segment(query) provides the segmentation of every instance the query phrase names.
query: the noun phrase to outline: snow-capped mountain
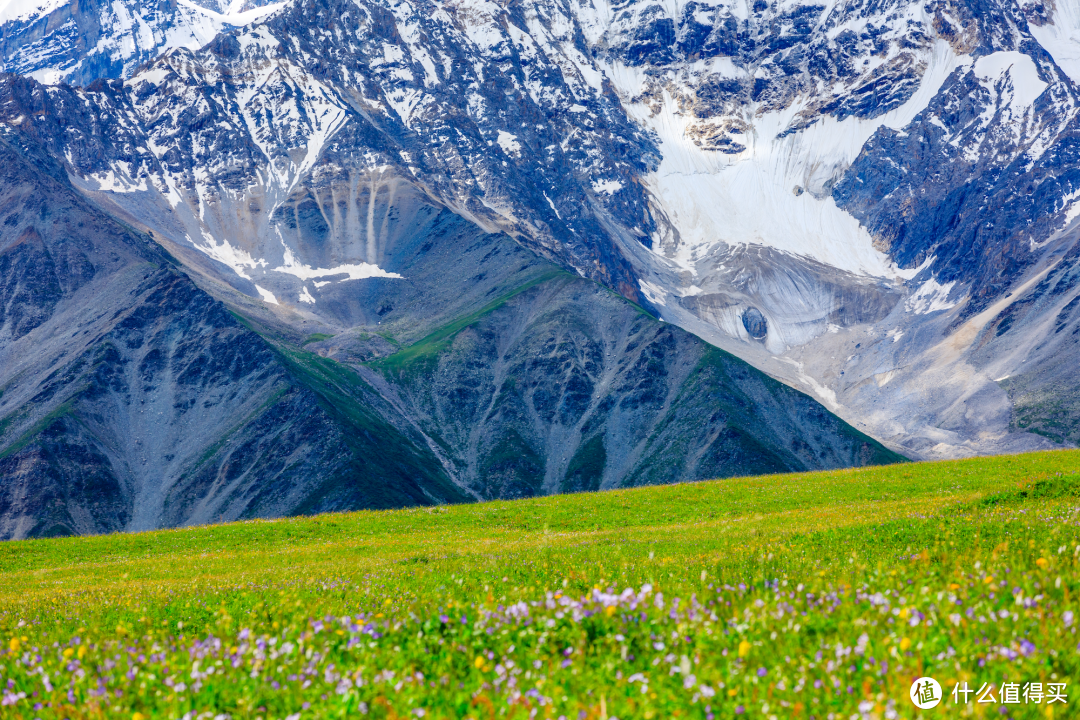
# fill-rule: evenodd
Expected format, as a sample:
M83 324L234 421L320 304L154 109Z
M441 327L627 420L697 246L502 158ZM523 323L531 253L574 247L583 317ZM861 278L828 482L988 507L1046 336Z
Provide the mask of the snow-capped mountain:
M238 19L205 46L164 33L145 47L175 48L141 67L138 51L110 64L74 40L52 55L34 50L60 8L3 16L7 68L40 78L72 77L86 87L46 87L14 77L3 81L3 119L10 137L48 149L88 197L146 229L207 275L273 307L289 323L353 333L381 322L354 300L357 281L405 279L389 264L395 248L417 233L415 207L429 202L488 232L504 231L530 250L616 291L811 394L859 427L917 458L1038 447L1080 440L1072 399L1077 301L1074 222L1080 213L1076 152L1080 9L1073 3L935 1L609 3L598 0L542 0L538 2L301 0L261 8L173 5L171 12ZM126 47L119 31L101 29L95 47Z
M249 24L272 13L281 4L262 0L163 0L153 3L143 3L126 0L4 0L0 5L0 26L2 49L0 71L30 75L45 83L64 82L86 84L99 77L122 77L130 75L137 66L168 50L179 47L199 48L224 30Z

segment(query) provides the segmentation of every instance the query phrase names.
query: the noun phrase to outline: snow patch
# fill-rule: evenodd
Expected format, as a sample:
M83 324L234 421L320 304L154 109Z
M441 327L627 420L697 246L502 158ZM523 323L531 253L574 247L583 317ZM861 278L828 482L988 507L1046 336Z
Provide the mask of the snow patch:
M1004 90L1008 95L1008 107L1014 119L1024 116L1038 97L1044 92L1049 85L1039 78L1036 65L1030 56L1016 51L1000 51L985 56L974 62L973 71L982 86L993 93L998 92L998 85L1008 77L1008 86Z
M873 247L872 238L854 217L838 208L826 187L854 160L867 140L882 126L898 129L908 125L936 94L954 69L971 64L970 56L958 57L946 42L938 40L926 57L927 67L919 87L906 104L874 119L823 117L801 131L785 133L812 99L804 99L781 111L752 116L753 127L739 137L746 149L731 155L705 150L694 143L688 132L697 119L681 111L677 102L664 91L664 103L659 106L633 102L648 80L642 69L613 64L605 68L630 114L645 128L656 133L661 141L662 165L644 180L680 235L677 247L655 245L659 253L695 274L698 261L710 261L710 253L701 252L710 245L719 250L738 245L765 245L863 276L913 278L916 271L900 269L883 253ZM797 187L808 190L798 195L791 190Z
M840 407L836 396L835 391L819 382L810 376L805 372L803 363L790 358L774 356L777 361L786 363L795 367L800 381L810 388L816 397L831 410L835 412Z
M1056 0L1053 7L1052 23L1041 26L1029 24L1028 31L1052 57L1057 65L1075 82L1080 83L1080 4L1075 0Z
M315 304L315 299L310 293L307 287L303 287L301 292L299 296L299 301L310 304Z
M504 152L508 154L520 157L521 146L517 141L517 136L502 130L499 130L497 142Z
M258 285L254 285L263 301L271 304L278 305L279 303L274 294Z
M1073 201L1065 215L1065 226L1069 225L1080 213L1080 201Z
M197 249L213 259L229 267L241 277L250 280L244 269L249 268L253 269L267 264L265 260L256 260L251 254L244 250L233 246L227 241L223 240L219 243L215 238L204 231L202 236L207 243L202 245L192 242Z
M643 280L639 280L639 285L645 298L653 305L657 305L666 306L666 297L667 293L665 289L658 284Z
M273 271L292 275L302 280L332 277L344 275L348 276L339 280L354 280L378 277L396 279L403 279L400 274L385 271L376 265L364 262L340 265L332 268L314 268L297 261L290 250L286 249L284 258L285 264L272 269ZM317 282L316 287L321 286Z
M6 2L0 2L0 24L15 20L22 22L26 22L51 13L65 5L69 4L70 0L6 0Z
M33 71L29 74L34 80L44 85L56 85L62 82L67 75L67 73L61 70L53 68L46 68Z
M110 169L101 173L93 173L88 178L98 184L96 190L104 192L123 193L142 191L149 191L150 187L148 182L145 178L138 182L134 182L130 178L123 176L118 176L114 170Z
M606 194L610 195L616 193L624 187L622 182L617 180L603 180L601 181L594 181L592 184L592 189L599 194Z
M954 281L941 285L935 279L931 278L922 284L916 292L906 301L905 308L908 312L916 314L928 314L953 308L958 303L949 301L949 296L956 282Z
M558 210L552 200L548 197L546 193L544 193L544 197L555 214L557 218L562 219L560 214Z
M239 5L235 3L224 13L218 13L203 7L189 0L177 0L179 4L204 15L220 23L240 27L248 25L265 18L285 6L287 2L280 2L252 8L246 11L233 11Z

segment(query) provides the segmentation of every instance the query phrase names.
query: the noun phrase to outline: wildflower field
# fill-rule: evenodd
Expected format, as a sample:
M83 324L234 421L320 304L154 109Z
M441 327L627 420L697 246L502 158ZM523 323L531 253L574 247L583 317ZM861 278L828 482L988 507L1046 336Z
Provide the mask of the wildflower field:
M592 719L713 718L1080 717L1080 451L1061 452L721 481L519 501L251 522L139 534L0 543L0 717L5 718L462 718L541 718ZM944 697L934 709L919 710L908 697L914 679L935 677Z

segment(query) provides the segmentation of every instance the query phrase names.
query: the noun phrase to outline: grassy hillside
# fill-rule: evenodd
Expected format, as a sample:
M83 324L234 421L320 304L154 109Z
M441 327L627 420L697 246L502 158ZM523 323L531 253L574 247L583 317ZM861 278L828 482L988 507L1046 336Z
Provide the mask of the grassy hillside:
M950 694L954 683L993 684L994 704L971 704L977 717L1073 717L1080 700L1080 607L1080 451L753 478L512 502L262 521L141 534L0 543L0 718L336 718L622 718L862 718L915 717L907 692L914 677L933 675ZM999 687L1012 682L1065 683L1069 704L999 704ZM961 715L948 696L937 714Z

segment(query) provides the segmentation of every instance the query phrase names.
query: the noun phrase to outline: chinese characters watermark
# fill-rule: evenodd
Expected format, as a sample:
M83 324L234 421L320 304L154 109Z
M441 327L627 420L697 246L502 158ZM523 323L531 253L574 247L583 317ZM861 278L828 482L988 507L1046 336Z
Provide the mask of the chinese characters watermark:
M953 704L997 704L1001 705L1020 704L1068 704L1066 683L1044 682L1004 682L996 684L982 682L976 689L964 681L955 683L950 694ZM937 706L944 698L940 684L932 678L922 677L913 682L910 689L910 697L913 704L920 709L929 709Z
M1049 704L1060 703L1067 704L1066 683L1027 682L1022 684L1014 682L1003 682L997 689L993 684L982 683L977 691L970 687L966 681L955 685L952 692L954 703L968 704L973 695L977 704Z

